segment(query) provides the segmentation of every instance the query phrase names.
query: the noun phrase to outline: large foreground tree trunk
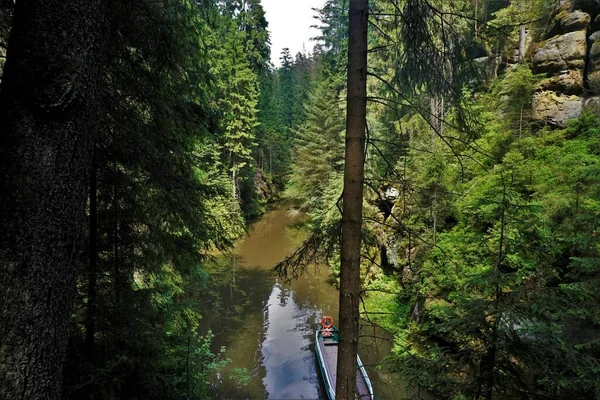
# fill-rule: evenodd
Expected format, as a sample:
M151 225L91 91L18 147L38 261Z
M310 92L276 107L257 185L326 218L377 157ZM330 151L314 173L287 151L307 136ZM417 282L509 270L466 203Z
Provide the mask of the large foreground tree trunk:
M336 398L341 399L354 399L356 369L357 371L356 358L358 347L360 288L360 259L364 166L364 157L366 122L367 37L368 0L351 0L349 14L348 84L347 95L347 106L343 203L341 247L340 296L340 336L337 369Z
M97 155L95 149L92 164L92 169L90 174L89 197L89 253L87 293L87 305L85 327L85 353L88 360L93 360L94 352L97 311L97 284L98 270L97 266L98 256L98 229L97 224L98 220L97 205L97 188L98 184L97 179L98 172Z
M0 95L0 399L60 399L62 373L75 288L75 260L79 235L82 229L92 153L105 41L107 37L106 0L18 0L16 4Z

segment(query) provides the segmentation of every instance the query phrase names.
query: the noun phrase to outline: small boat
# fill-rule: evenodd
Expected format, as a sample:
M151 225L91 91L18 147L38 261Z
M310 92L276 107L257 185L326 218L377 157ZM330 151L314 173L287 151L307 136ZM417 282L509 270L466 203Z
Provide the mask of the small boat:
M337 367L338 345L339 330L333 325L333 318L326 316L321 319L321 326L316 330L315 345L317 360L325 388L329 400L335 400L336 378ZM365 400L374 400L374 397L372 385L359 356L357 354L356 389L356 399Z

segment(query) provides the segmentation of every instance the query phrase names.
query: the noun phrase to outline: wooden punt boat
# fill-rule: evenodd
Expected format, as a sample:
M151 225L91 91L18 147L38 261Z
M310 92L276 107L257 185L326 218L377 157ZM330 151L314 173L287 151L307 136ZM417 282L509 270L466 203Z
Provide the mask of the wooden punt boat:
M330 317L323 317L320 327L316 330L315 345L315 349L317 361L324 384L326 393L329 400L335 400L336 376L337 367L338 345L339 330L333 324L333 319ZM363 400L374 400L373 389L369 378L361 361L359 356L357 356L356 387L356 399Z

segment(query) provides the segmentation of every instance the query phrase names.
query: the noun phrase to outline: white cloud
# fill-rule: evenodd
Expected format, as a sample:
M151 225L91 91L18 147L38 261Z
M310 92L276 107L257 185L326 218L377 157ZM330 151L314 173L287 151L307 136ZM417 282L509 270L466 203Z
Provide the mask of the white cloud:
M303 51L303 45L307 52L311 52L315 43L309 39L319 35L320 31L309 27L318 23L313 17L315 13L311 8L320 8L324 5L324 0L262 0L262 4L265 11L265 15L268 22L271 40L271 60L276 67L280 65L279 57L282 49L288 47L293 57L299 52Z

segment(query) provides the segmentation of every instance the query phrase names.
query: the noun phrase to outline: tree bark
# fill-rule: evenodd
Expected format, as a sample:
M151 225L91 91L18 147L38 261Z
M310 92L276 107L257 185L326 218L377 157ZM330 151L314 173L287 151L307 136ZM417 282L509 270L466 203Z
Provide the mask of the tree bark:
M478 8L479 2L478 0L475 0L474 22L474 28L475 38L479 37L478 36L478 18L479 12Z
M104 44L108 36L105 0L20 0L16 4L0 95L0 230L0 371L0 399L59 399L75 288L75 260L78 253L77 244L82 230L93 149L93 133L96 127L99 91L103 62Z
M85 327L85 352L88 360L92 360L94 351L94 343L97 309L97 270L98 250L97 243L98 239L97 234L97 158L94 154L90 179L89 208L89 256L88 275L87 298L87 309Z
M525 58L526 42L526 33L525 26L523 23L519 28L519 63L523 63Z
M348 75L346 132L341 247L340 298L340 333L337 366L336 399L354 399L356 369L357 371L356 359L358 347L360 288L360 260L362 213L366 119L367 40L368 0L351 0L349 6L349 28Z
M436 137L438 136L442 137L444 132L444 124L445 104L443 95L438 93L431 94L430 105L430 109L431 117L430 115L431 137L431 149L433 157L437 157L436 152ZM432 243L435 245L437 238L437 185L435 185L432 198L431 211L433 223L432 234Z

